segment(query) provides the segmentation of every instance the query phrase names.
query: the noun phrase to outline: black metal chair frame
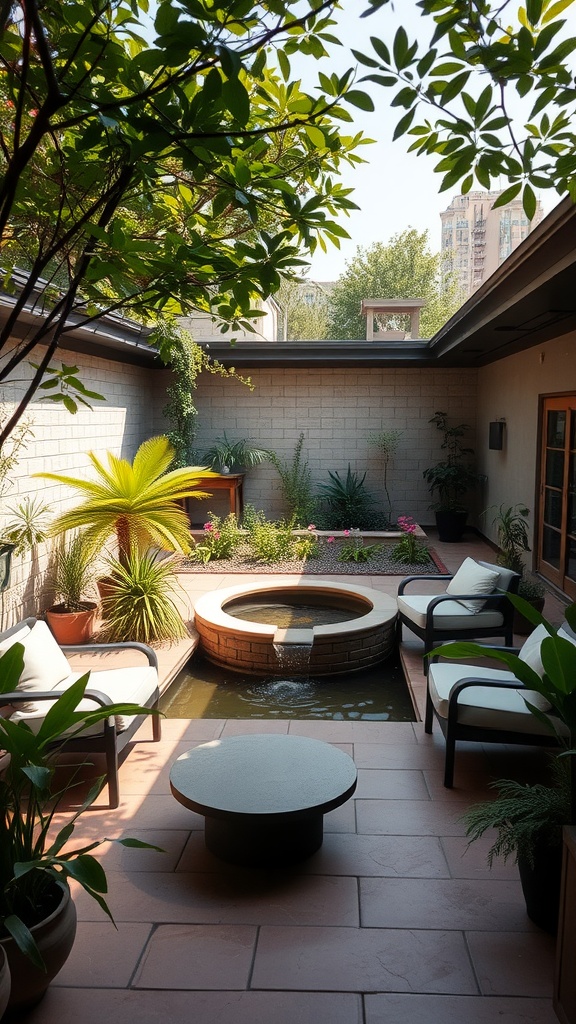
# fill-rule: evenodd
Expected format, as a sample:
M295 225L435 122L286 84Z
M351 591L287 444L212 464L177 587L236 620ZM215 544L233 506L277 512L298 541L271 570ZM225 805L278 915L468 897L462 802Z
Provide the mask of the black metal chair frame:
M456 740L550 747L558 745L558 739L551 730L550 738L539 733L522 732L463 724L458 721L459 703L460 694L472 687L521 690L524 688L520 680L491 680L484 677L475 677L471 674L460 679L450 690L447 719L439 715L430 695L429 682L427 686L425 717L425 733L432 734L434 716L437 720L446 741L444 783L445 788L453 788ZM500 647L499 650L517 654L520 648ZM440 656L434 655L430 660L436 663L440 660ZM487 657L491 651L487 647ZM463 664L463 669L469 668ZM471 673L474 667L470 666Z
M427 607L425 628L421 627L399 610L398 619L398 640L402 641L402 625L406 626L424 642L424 655L430 654L436 644L451 640L465 640L490 637L503 637L505 645L511 645L513 641L513 622L514 608L507 595L517 592L520 576L515 574L512 578L508 590L486 595L455 595L442 593L433 597ZM485 607L498 609L502 612L503 620L501 627L473 625L475 615L470 616L471 624L469 628L455 629L442 629L434 624L434 610L440 605L448 601L464 601L467 600L482 600ZM436 574L434 575L412 575L401 580L398 590L398 596L403 595L407 585L415 581L450 580L454 578L453 574ZM424 674L428 673L428 660L425 656L423 664Z
M136 716L127 729L118 732L115 719L113 715L102 722L103 730L101 734L93 736L80 735L54 743L59 752L78 751L89 753L104 753L106 764L106 779L108 786L110 808L116 808L119 804L119 780L118 776L119 754L131 740L142 724L143 716ZM116 651L135 650L145 655L151 667L158 668L157 655L153 649L144 644L133 641L114 643L59 646L64 654L87 653L98 653ZM3 705L16 705L33 701L54 701L66 691L56 689L48 691L18 691L2 694L0 698ZM152 710L152 733L154 742L161 740L161 719L158 711L159 691L157 687L148 701L141 705ZM88 687L85 692L85 697L104 707L115 703L109 696L99 690ZM31 629L37 620L31 616L2 633L2 640L17 632L25 625Z

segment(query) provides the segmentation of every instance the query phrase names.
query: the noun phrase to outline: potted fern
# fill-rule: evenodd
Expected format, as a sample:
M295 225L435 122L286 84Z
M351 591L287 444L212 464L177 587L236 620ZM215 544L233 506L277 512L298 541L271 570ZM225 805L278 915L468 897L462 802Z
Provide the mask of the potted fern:
M243 438L234 441L228 438L224 430L222 437L217 439L204 453L203 458L214 470L222 474L243 473L247 468L252 468L265 462L272 461L273 454L269 449L260 448L249 439Z

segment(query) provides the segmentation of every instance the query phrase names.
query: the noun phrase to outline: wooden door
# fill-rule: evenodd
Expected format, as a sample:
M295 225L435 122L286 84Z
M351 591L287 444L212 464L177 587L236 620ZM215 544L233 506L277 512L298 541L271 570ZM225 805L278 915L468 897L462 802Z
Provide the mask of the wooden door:
M541 429L540 493L539 522L537 546L537 567L539 572L571 597L576 599L576 394L544 399Z

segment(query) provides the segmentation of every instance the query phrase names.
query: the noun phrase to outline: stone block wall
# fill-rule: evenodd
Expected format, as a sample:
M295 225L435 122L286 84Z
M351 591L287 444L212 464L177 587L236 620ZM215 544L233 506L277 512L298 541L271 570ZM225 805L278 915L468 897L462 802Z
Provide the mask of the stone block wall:
M328 470L345 476L348 465L360 474L366 473L365 487L381 501L385 502L382 459L376 448L369 444L369 434L384 429L402 430L397 452L389 466L388 480L393 516L410 515L423 524L434 522L428 507L432 500L421 472L440 458L441 435L429 421L437 410L447 411L451 422L465 422L471 425L470 443L473 448L475 441L477 375L475 370L426 368L412 369L344 368L292 369L246 369L254 385L253 392L239 382L202 374L194 397L198 412L197 443L200 452L225 431L230 438L249 437L262 446L274 449L283 462L291 462L300 432L305 434L303 457L308 463L315 486L328 481ZM244 499L274 517L281 517L286 511L277 471L267 464L248 470L244 485ZM208 510L221 514L227 511L222 496L198 503L198 522L204 521Z

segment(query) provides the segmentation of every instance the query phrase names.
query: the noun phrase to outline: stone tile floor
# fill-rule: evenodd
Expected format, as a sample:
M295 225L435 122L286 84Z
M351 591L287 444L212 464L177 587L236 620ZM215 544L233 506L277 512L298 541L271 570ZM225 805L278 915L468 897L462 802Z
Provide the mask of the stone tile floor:
M473 801L487 797L489 780L505 775L530 778L542 764L542 752L468 743L459 749L455 789L447 792L442 785L443 739L424 735L422 723L279 722L166 720L161 744L150 743L147 722L121 768L121 806L110 812L103 801L79 820L77 840L133 835L163 847L162 853L105 845L98 853L106 870L117 931L85 893L76 893L79 925L73 953L41 1004L23 1018L27 1024L100 1024L104 1020L157 1024L208 1021L220 1024L491 1024L554 1024L551 1000L555 942L527 919L515 866L498 864L489 872L483 842L467 849L459 816ZM251 731L275 731L318 737L352 754L359 769L359 784L353 800L325 816L325 840L319 853L293 869L275 872L237 868L217 860L203 846L203 819L176 802L169 792L169 767L179 754L201 741ZM405 637L403 651L417 706L422 708L421 646ZM468 545L434 545L452 571L467 553L491 557L490 551L473 538ZM203 590L234 585L238 576L184 577L189 607ZM190 644L161 651L161 671L166 679L190 654ZM395 595L399 577L363 577L358 582ZM545 612L555 621L562 618L562 603L550 596Z

